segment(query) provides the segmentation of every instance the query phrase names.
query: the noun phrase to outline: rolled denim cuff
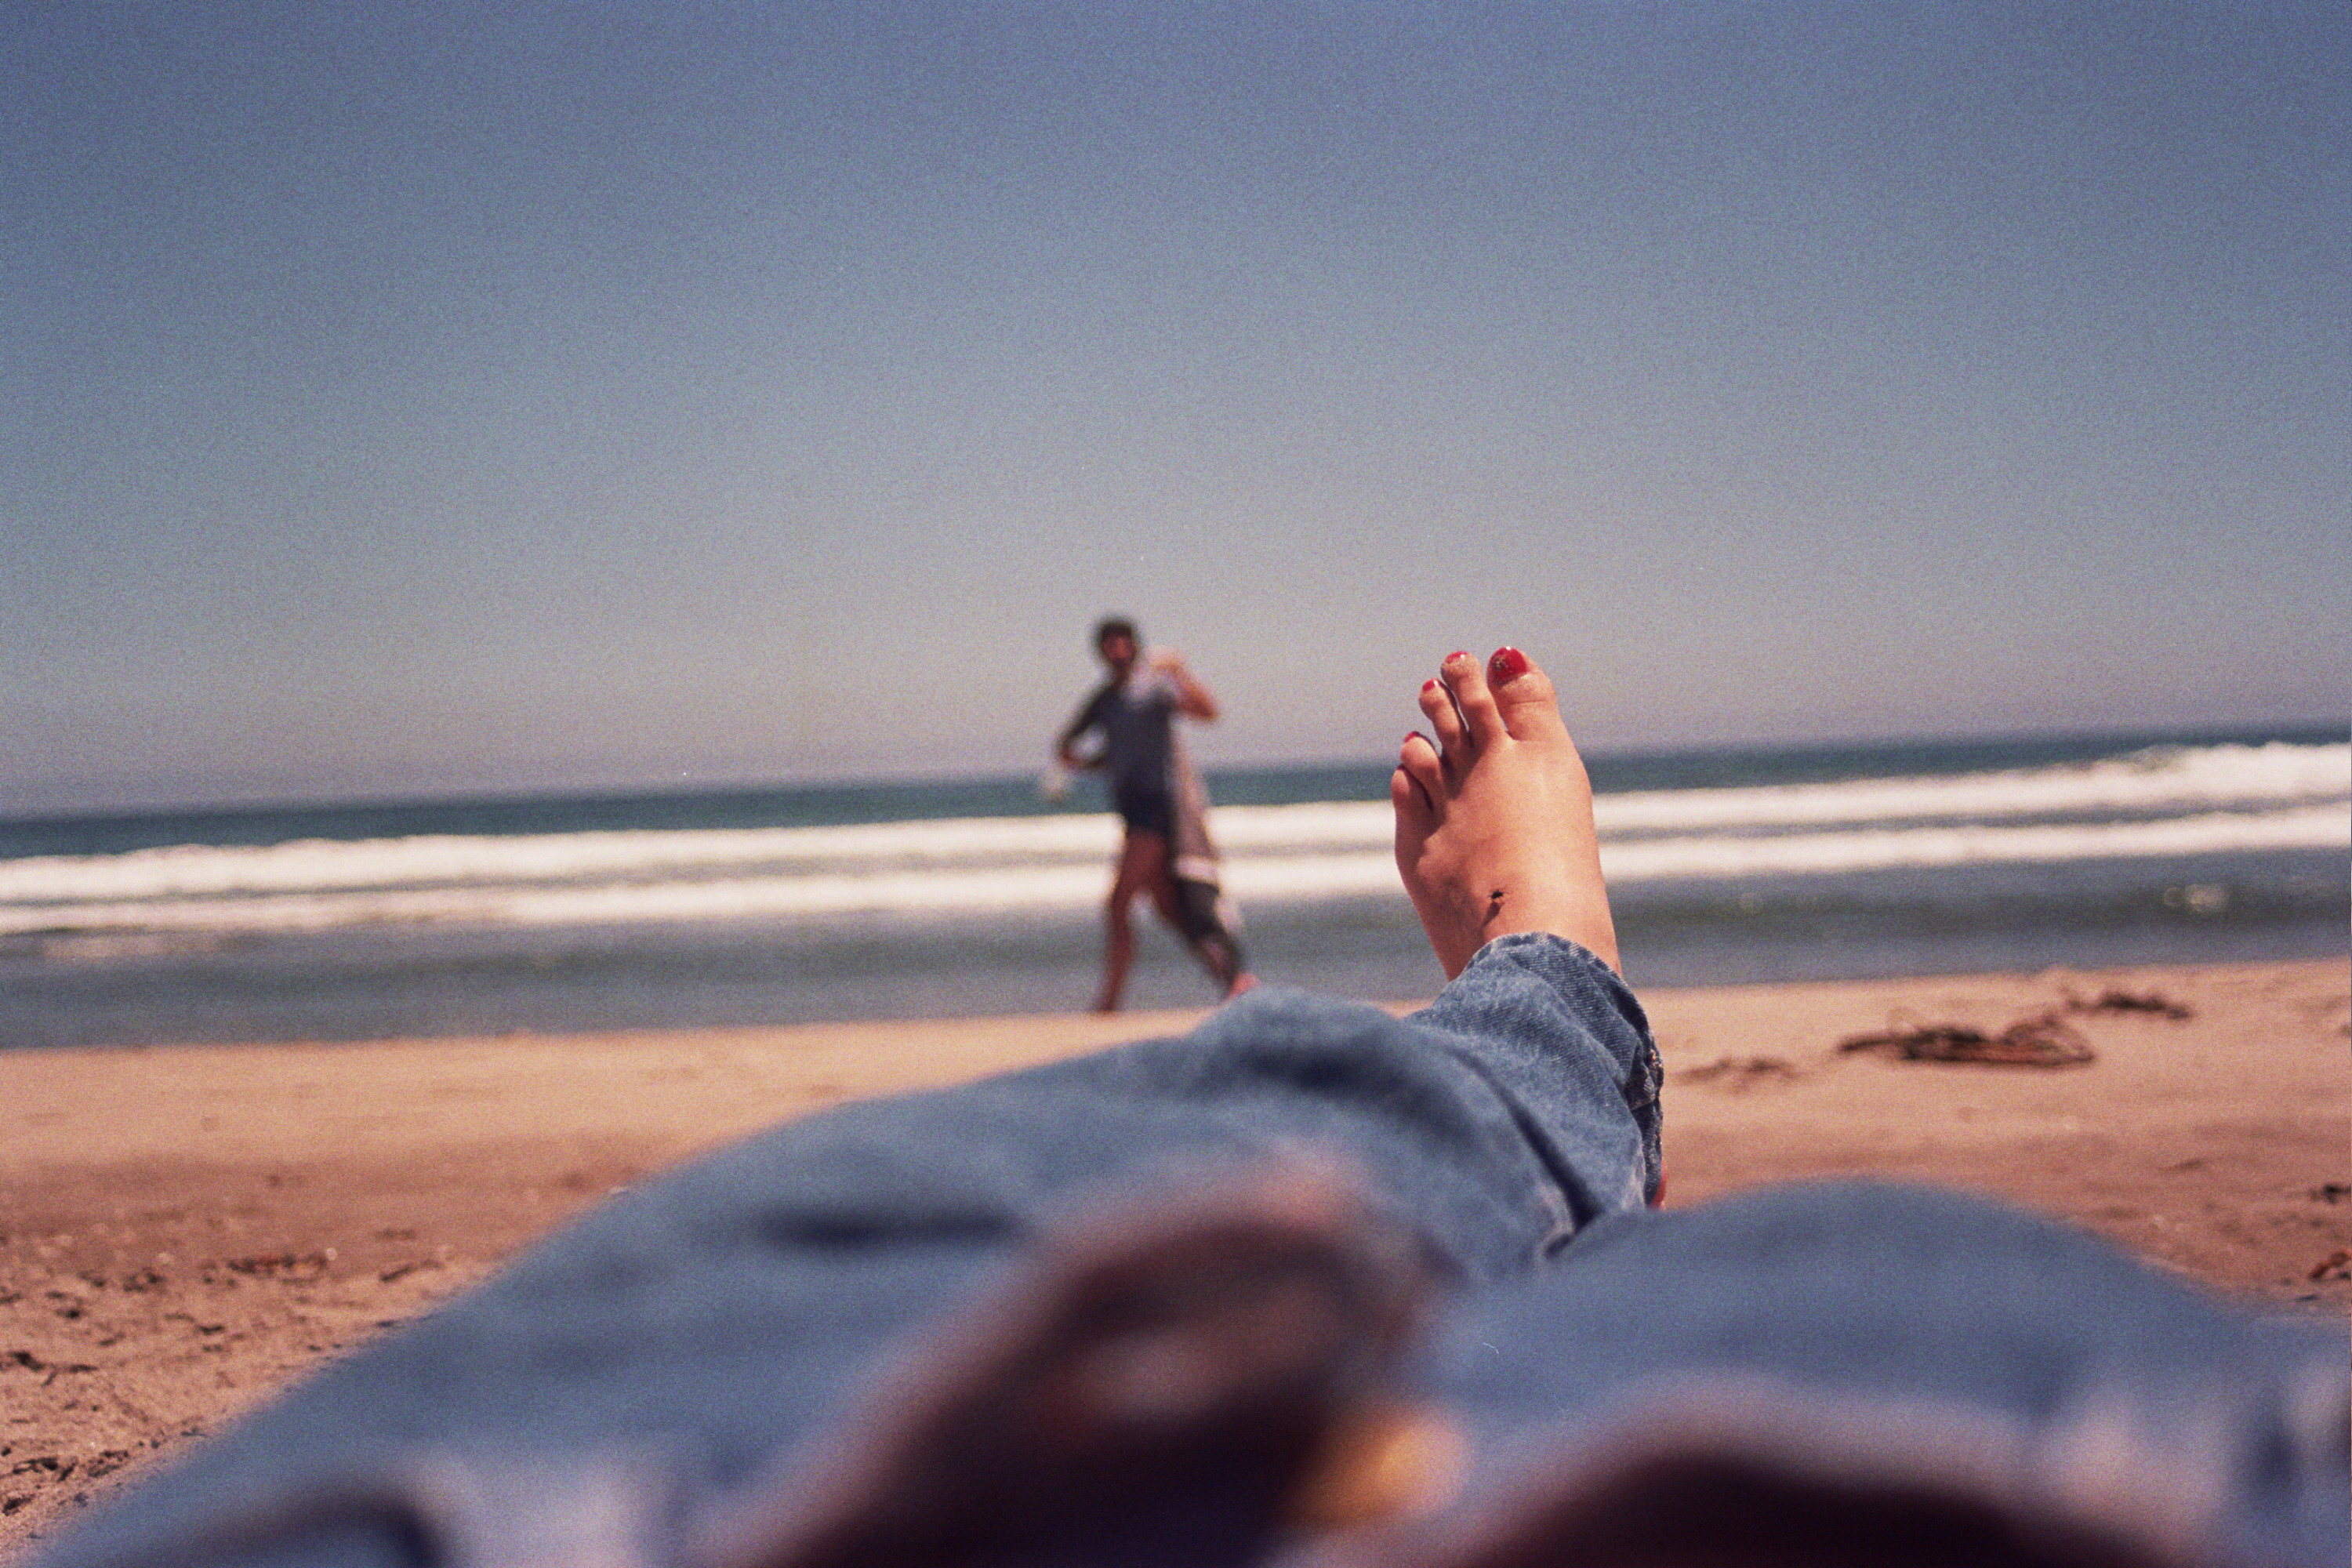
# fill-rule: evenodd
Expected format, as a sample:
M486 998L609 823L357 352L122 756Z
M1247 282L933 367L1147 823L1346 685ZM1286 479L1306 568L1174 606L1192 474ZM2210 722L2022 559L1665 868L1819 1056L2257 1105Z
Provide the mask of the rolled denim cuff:
M1614 969L1582 945L1549 932L1504 935L1486 944L1431 1005L1409 1021L1441 1035L1511 1104L1529 1142L1553 1175L1566 1205L1569 1226L1549 1249L1564 1245L1570 1235L1604 1215L1643 1206L1656 1196L1662 1172L1662 1070L1657 1047L1640 1003Z

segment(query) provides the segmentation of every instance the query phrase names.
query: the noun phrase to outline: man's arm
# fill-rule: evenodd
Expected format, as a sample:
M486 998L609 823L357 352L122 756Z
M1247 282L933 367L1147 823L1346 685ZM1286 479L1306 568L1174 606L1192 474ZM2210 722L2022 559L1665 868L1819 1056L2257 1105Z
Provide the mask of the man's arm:
M1213 722L1219 716L1219 707L1213 695L1192 673L1180 651L1154 650L1150 658L1150 668L1170 679L1176 692L1178 711L1200 722Z
M1056 739L1055 754L1064 767L1076 772L1098 768L1103 764L1100 756L1089 758L1075 750L1077 739L1099 724L1098 710L1108 687L1098 689L1088 697Z

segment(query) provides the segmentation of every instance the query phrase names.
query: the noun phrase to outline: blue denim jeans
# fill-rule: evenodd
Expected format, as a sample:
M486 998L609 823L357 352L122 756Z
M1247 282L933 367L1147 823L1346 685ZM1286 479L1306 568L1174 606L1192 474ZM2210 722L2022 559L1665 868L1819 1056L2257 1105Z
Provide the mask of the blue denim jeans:
M2175 1509L2179 1531L2288 1562L2345 1560L2346 1346L2342 1336L2238 1315L2079 1235L1987 1205L1928 1191L1849 1184L1796 1186L1681 1212L1646 1209L1660 1177L1660 1065L1638 1002L1605 964L1558 938L1517 935L1490 943L1428 1009L1406 1018L1266 985L1178 1038L1147 1042L947 1090L867 1102L786 1124L635 1188L543 1242L481 1287L314 1377L93 1516L37 1561L47 1568L164 1558L231 1511L292 1521L220 1561L319 1564L415 1563L415 1542L320 1504L430 1470L478 1501L479 1561L523 1560L532 1518L580 1521L638 1494L666 1498L660 1518L614 1526L655 1542L626 1561L671 1562L687 1526L759 1484L795 1446L816 1440L885 1357L1018 1262L1039 1231L1115 1192L1177 1188L1271 1161L1335 1161L1425 1249L1452 1291L1417 1378L1468 1434L1473 1496L1566 1471L1664 1430L1718 1446L1794 1446L1819 1462L1991 1468L2095 1509Z

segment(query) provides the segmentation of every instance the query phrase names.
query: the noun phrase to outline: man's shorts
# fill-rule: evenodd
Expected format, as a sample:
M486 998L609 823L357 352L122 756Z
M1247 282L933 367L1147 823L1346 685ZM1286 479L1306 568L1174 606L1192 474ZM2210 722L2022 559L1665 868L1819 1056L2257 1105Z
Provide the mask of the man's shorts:
M1163 789L1118 789L1114 795L1114 804L1129 832L1143 831L1154 833L1172 841L1176 818L1176 808L1173 795Z

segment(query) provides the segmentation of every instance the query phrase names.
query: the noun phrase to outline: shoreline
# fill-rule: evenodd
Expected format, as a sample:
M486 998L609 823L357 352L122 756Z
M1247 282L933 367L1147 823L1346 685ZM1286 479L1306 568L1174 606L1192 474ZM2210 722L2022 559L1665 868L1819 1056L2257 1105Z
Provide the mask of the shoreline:
M945 1084L1189 1026L1197 1011L337 1044L118 1047L0 1052L0 1543L4 1553L34 1541L90 1498L221 1425L301 1371L424 1310L610 1191L758 1128L858 1097ZM1931 1181L1990 1194L2089 1228L2157 1265L2258 1304L2341 1316L2352 1301L2351 964L2324 960L1654 990L1645 995L1666 1065L1668 1201L1675 1207L1773 1181L1843 1174ZM2116 1009L2066 1015L2097 1054L2090 1065L2050 1070L1900 1060L1838 1051L1838 1040L1903 1020L2001 1026L2111 990L2181 1004L2192 1017Z

